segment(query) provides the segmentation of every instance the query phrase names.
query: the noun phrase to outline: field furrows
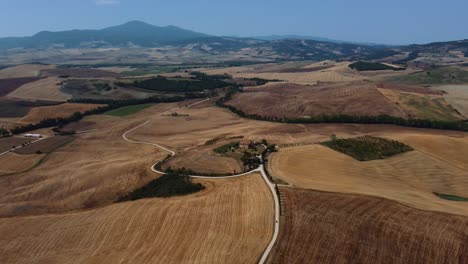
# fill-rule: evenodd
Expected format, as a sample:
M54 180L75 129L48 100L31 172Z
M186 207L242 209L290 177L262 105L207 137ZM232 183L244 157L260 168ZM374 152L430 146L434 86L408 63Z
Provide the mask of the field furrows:
M278 242L273 250L269 260L270 263L419 263L464 263L468 261L468 218L447 214L417 210L389 200L363 196L321 192L308 190L288 188L281 188L288 207L282 223Z
M260 175L250 175L246 177L226 180L205 180L201 181L208 189L197 194L167 199L150 199L113 205L100 209L60 215L0 219L0 254L6 263L29 263L33 262L66 263L98 262L103 263L125 262L130 263L178 263L185 262L208 263L256 263L271 239L273 228L273 203L271 195Z

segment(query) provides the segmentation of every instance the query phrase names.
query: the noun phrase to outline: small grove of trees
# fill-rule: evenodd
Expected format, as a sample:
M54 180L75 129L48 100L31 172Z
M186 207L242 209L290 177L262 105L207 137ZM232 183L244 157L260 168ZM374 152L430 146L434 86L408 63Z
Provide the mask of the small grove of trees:
M214 152L219 154L223 154L234 151L234 150L239 148L240 144L240 142L236 141L238 142L234 142L226 144L216 148L213 150Z
M167 197L184 195L194 193L206 189L203 185L199 183L194 183L189 175L190 171L183 168L176 170L168 169L164 175L157 179L150 182L144 186L133 191L125 195L118 198L117 202L131 201L145 198L158 197Z
M363 137L354 138L340 139L332 137L332 141L324 142L323 145L327 146L337 151L341 152L350 156L360 161L364 161L387 158L392 156L398 154L413 150L411 147L403 143L393 140L371 136L361 136Z
M3 128L0 128L0 137L2 137L9 136L10 134L10 133L7 129Z
M261 163L261 162L260 158L259 158L253 154L247 151L244 151L243 155L241 158L241 160L245 166L249 167L249 169L254 169L258 167Z
M136 87L152 91L185 93L188 92L201 92L207 90L212 90L225 87L232 85L231 84L223 80L231 77L229 76L212 76L201 73L191 73L196 74L193 80L185 79L170 79L162 77L157 77L149 79L143 80L136 80L132 83L122 83L124 82L115 83L119 86L126 87Z

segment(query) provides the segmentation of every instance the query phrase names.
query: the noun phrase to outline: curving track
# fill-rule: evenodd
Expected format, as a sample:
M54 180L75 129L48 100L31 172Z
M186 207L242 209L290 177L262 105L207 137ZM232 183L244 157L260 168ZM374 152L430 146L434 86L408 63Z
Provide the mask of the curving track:
M277 194L275 189L275 185L271 182L266 174L264 169L264 165L261 165L256 169L245 173L227 176L218 177L202 176L191 176L192 178L207 179L222 179L240 177L248 175L254 172L259 172L272 193L274 200L275 206L274 227L274 231L272 239L267 247L264 252L259 262L261 264L265 263L271 251L277 240L279 232L279 219L280 215L279 202L279 198ZM171 156L175 156L176 152L169 149L158 144L149 142L132 140L128 138L128 134L148 124L152 120L149 120L125 132L121 137L126 141L135 144L141 144L154 146L164 151L168 152ZM205 99L187 106L187 108L197 105L210 100L210 98ZM166 174L163 172L159 171L154 168L158 162L151 166L151 170L156 173L161 174ZM181 108L179 106L178 108L174 108L161 113L161 115Z

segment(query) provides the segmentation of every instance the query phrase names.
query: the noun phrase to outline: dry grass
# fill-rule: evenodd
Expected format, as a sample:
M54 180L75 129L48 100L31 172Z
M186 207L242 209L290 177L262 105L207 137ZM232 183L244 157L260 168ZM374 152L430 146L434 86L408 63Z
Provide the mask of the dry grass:
M199 147L212 138L243 136L250 140L260 140L264 138L273 143L281 144L307 142L329 139L330 134L334 133L341 137L373 133L418 131L418 133L460 135L460 132L455 132L414 129L380 125L337 125L333 124L319 125L280 124L243 119L224 109L202 105L189 109L184 108L176 111L181 114L190 114L186 117L161 116L161 113L178 106L186 106L188 102L169 104L158 104L128 117L118 118L102 115L90 116L73 125L73 131L96 129L87 133L76 135L77 139L47 156L40 165L25 173L0 178L0 192L1 216L10 216L20 214L39 214L47 212L60 212L106 205L113 201L122 194L141 186L153 179L155 175L149 171L150 166L168 154L152 146L132 144L124 141L121 136L126 131L149 120L153 120L145 126L127 135L132 139L161 144L175 151L186 159L195 158L184 152ZM226 164L222 158L213 156L214 160L203 164L209 171L219 169L219 164ZM19 168L15 171L22 171L21 163L17 162ZM45 134L46 130L39 133Z
M165 168L169 167L174 168L185 168L190 169L196 172L202 173L213 174L234 174L239 173L244 171L244 167L240 160L230 157L213 154L213 148L224 144L227 142L223 142L219 144L208 146L200 146L183 152L171 159L162 167Z
M90 104L66 103L61 105L38 107L32 108L29 113L18 121L20 123L30 124L33 123L37 123L47 118L61 118L67 117L71 115L76 112L81 112L81 113L97 108L103 105Z
M464 116L466 120L467 118L468 120L468 86L466 85L450 85L452 86L447 86L437 87L437 89L440 89L446 92L445 100L449 103L460 112L460 114Z
M60 91L60 84L61 80L54 77L50 77L41 80L26 84L20 87L6 96L10 97L24 99L37 100L60 101L66 101L72 97Z
M468 261L468 218L447 214L423 211L411 208L392 201L362 196L319 192L307 190L297 190L289 188L281 188L286 207L286 212L280 231L278 243L275 247L270 258L270 263L419 263L464 263Z
M51 153L57 149L73 141L74 137L72 136L55 136L53 137L47 138L40 141L23 147L14 151L15 153L25 155L34 154Z
M113 205L99 209L67 214L5 219L0 219L0 255L5 263L122 263L257 263L272 236L273 226L273 202L270 192L259 174L235 179L221 180L203 180L202 183L208 187L205 191L193 195L164 199L150 199Z
M301 64L297 65L297 62L294 66L281 64L279 65L272 64L225 68L213 69L205 69L203 71L209 74L222 74L227 73L235 77L244 78L254 78L256 77L266 79L277 79L299 84L310 85L316 84L319 82L344 82L361 80L366 79L366 77L352 70L348 67L349 63L347 62L340 63L335 63L332 68L307 72L281 72L295 67L299 69L307 67L307 65ZM315 67L314 63L311 67Z
M139 116L121 119L102 115L86 117L82 122L94 122L96 130L88 133L76 135L75 140L47 155L38 166L24 173L0 177L0 191L2 195L0 199L0 216L26 215L48 213L56 213L85 208L89 208L106 205L116 200L119 196L145 184L157 176L150 171L150 167L157 161L162 159L166 154L151 146L131 144L122 139L122 134L126 131L141 123L147 116L142 111ZM155 111L162 111L172 108L175 104L162 104L154 107ZM20 172L25 170L21 163L21 155L18 155L14 170Z
M20 173L28 170L32 168L37 165L44 156L43 154L39 155L35 154L26 155L22 155L10 152L4 155L0 156L0 177L11 174Z
M450 121L458 121L463 119L463 118L444 98L440 96L422 95L407 93L402 93L386 89L379 89L380 92L389 100L399 106L407 113L408 113L408 117L413 118Z
M320 145L286 148L273 156L270 163L272 174L280 179L298 187L337 192L363 194L391 199L418 208L464 215L468 215L468 209L465 204L455 203L440 199L433 192L462 196L467 194L468 188L467 170L460 166L455 166L451 163L454 156L465 156L465 148L459 147L454 149L441 151L436 147L426 147L425 152L418 151L422 147L418 144L414 144L410 137L401 141L412 146L416 150L384 160L360 162L348 156ZM445 141L450 142L450 138L426 136L426 146L433 141L439 141L439 148L443 145ZM455 162L464 163L466 158L458 158ZM463 141L467 144L468 138L464 137Z
M316 87L288 84L281 84L269 86L264 88L250 89L246 92L237 94L227 103L246 113L264 116L295 118L324 115L336 115L340 114L366 116L364 115L390 115L400 117L405 117L406 113L401 110L399 106L391 102L378 91L375 84L371 82L354 82L337 85L323 85Z
M0 79L13 78L35 77L39 77L41 69L42 70L48 69L52 69L56 66L51 65L31 64L26 64L22 65L11 67L1 70L0 71Z

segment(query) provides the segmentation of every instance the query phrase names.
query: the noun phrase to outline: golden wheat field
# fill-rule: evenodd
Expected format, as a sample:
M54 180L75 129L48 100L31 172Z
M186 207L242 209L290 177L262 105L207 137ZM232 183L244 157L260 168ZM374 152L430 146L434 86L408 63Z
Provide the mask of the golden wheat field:
M23 85L14 91L8 94L7 97L23 99L30 100L36 100L57 101L62 102L66 101L72 97L65 93L60 90L61 85L60 84L61 80L55 77L51 77L43 79Z
M321 145L314 145L298 147L285 148L271 157L270 168L274 176L296 187L336 192L364 194L394 200L421 209L445 212L464 215L468 215L468 209L465 204L441 199L434 194L434 192L465 197L468 190L468 172L464 166L454 166L450 160L451 156L465 156L465 148L459 147L439 152L439 148L421 148L420 144L413 144L409 136L404 142L416 149L410 152L383 160L360 162L344 154L340 153ZM432 142L444 142L444 138L428 135L425 138L428 146ZM464 164L466 157L454 162ZM466 144L468 137L457 140L462 141Z
M466 263L468 259L468 218L449 214L424 211L405 206L393 201L365 196L322 192L301 189L285 188L279 188L283 198L284 214L281 223L279 239L270 256L269 263L397 263L405 264L410 263L424 264L429 263Z
M52 65L34 64L22 64L24 65L20 65L7 68L0 70L0 79L13 78L33 77L37 77L40 76L41 70L50 69L52 69L56 67Z
M271 193L260 175L252 174L241 178L210 180L200 180L208 189L193 195L162 199L158 198L110 205L104 208L54 215L0 219L0 253L3 263L169 263L257 263L264 250L271 239L273 230L273 202Z

